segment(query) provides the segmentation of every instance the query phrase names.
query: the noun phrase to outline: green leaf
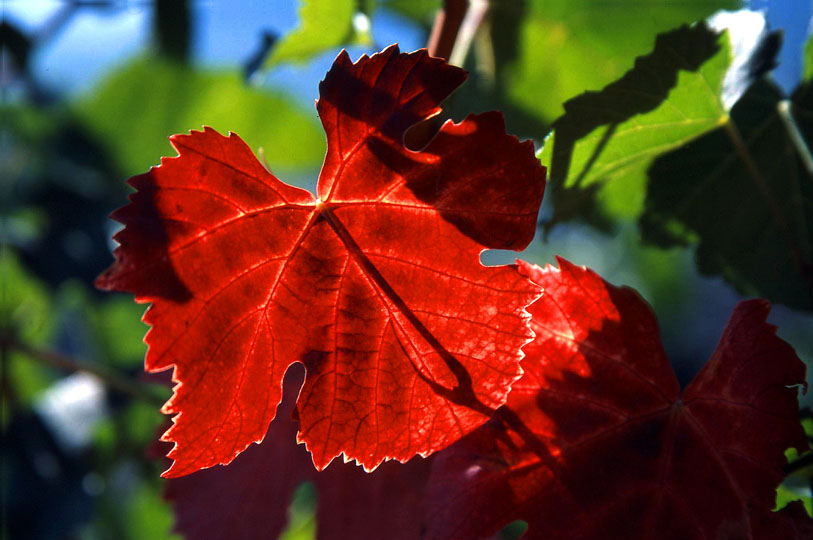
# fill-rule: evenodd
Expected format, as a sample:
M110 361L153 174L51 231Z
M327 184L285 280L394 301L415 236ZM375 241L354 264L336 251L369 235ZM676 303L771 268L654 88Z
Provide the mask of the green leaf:
M554 123L555 132L539 156L550 168L554 214L546 226L577 216L601 228L609 228L618 220L626 221L638 218L644 240L665 247L697 244L696 259L701 273L720 274L744 294L763 296L798 309L813 309L813 165L808 148L813 129L813 94L806 83L789 102L767 79L753 79L770 62L776 37L768 36L746 66L746 78L738 81L739 89L749 88L728 112L723 99L723 85L733 60L727 37L718 38L702 24L660 35L653 54L637 59L635 68L600 92L585 94L566 103L566 114Z
M728 40L711 31L703 23L690 27L686 26L658 36L653 53L636 60L634 68L618 80L599 92L587 92L565 103L566 113L554 123L554 135L548 138L540 154L541 159L548 168L553 189L554 217L545 225L548 229L556 223L579 215L601 227L606 226L608 216L632 218L640 214L643 206L648 168L657 155L679 146L725 122L727 114L719 97L731 58Z
M325 142L314 112L305 111L284 94L270 90L247 87L237 72L204 71L157 58L141 58L123 67L102 84L95 93L77 104L75 111L78 117L110 152L124 175L143 173L161 157L175 155L167 140L168 135L187 132L206 124L222 132L235 131L254 148L262 147L269 166L276 172L287 172L318 167L325 152Z
M369 36L357 36L354 31L353 22L356 6L356 0L332 0L328 1L314 0L302 0L299 11L300 19L300 26L295 30L287 35L275 46L266 62L266 67L283 62L303 63L318 54L347 43L362 41L369 42Z
M813 93L807 85L796 92L791 102L787 101L777 87L767 80L760 80L734 105L728 122L682 148L660 156L649 169L650 180L644 212L640 221L644 239L665 246L697 242L696 260L701 273L720 274L744 294L762 296L798 309L813 310L813 171L802 156L809 155L809 135L813 133ZM794 116L807 140L794 141Z
M511 99L544 122L550 122L562 113L562 103L586 89L598 89L618 78L631 67L634 59L650 50L656 34L681 25L704 19L719 9L736 9L740 4L739 0L711 0L700 2L672 2L661 0L642 2L635 0L533 0L529 6L518 39L516 60L505 73L505 84Z
M782 484L777 489L776 511L780 510L793 501L801 500L808 514L809 515L813 516L813 500L810 495L805 495Z
M379 0L377 3L379 7L393 11L420 23L431 24L436 14L443 6L442 0Z

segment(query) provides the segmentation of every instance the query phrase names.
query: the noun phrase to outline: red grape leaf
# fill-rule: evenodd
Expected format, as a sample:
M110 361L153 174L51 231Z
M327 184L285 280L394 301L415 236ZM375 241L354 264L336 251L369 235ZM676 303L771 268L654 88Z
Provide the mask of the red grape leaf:
M333 464L323 471L318 473L315 482L319 499L317 514L317 540L375 539L400 540L419 540L421 536L421 514L424 492L430 471L432 456L426 459L417 457L404 464L393 462L385 463L371 473L365 473L361 468L348 464Z
M531 337L524 308L538 295L538 289L512 267L483 267L478 256L487 248L523 249L533 237L546 172L534 156L532 144L506 135L501 113L472 114L458 124L447 122L421 152L410 151L401 143L407 128L440 111L438 104L464 80L466 73L422 52L401 55L394 46L354 64L343 51L321 84L317 108L327 135L328 149L317 187L318 196L280 182L258 162L246 144L233 134L224 137L209 128L169 138L180 155L129 181L138 191L112 216L126 226L117 236L116 263L96 281L99 288L131 291L139 302L153 302L143 319L148 323L146 369L153 372L174 366L175 394L162 410L176 416L163 439L176 443L168 456L175 461L164 476L178 476L231 460L251 443L261 441L280 401L282 376L293 362L302 362L308 371L298 402L301 426L298 438L311 450L314 463L321 469L342 452L371 470L385 459L405 460L443 448L486 421L491 410L503 404L511 384L520 376L520 349Z
M293 369L286 373L284 399L263 443L250 447L227 466L199 471L185 477L168 479L165 495L172 503L176 516L175 531L189 538L200 540L278 538L287 523L287 512L293 492L301 482L308 481L315 483L317 498L316 524L318 540L343 540L351 538L387 538L391 540L418 540L420 536L420 507L423 491L429 472L429 461L417 457L403 465L396 463L384 463L372 473L365 473L361 468L348 463L333 463L322 472L316 471L304 447L295 443L298 424L290 418L303 374Z
M300 483L311 479L311 475L316 472L305 449L296 443L297 423L291 420L298 390L303 378L300 370L290 369L284 379L284 399L278 409L276 418L270 423L264 443L250 447L226 467L218 466L179 478L172 478L167 481L164 496L172 503L176 517L174 530L187 538L201 539L250 538L277 538L285 528L292 495Z
M765 322L770 304L760 300L740 302L734 311L711 359L682 394L660 343L658 325L649 307L632 289L610 285L593 272L559 259L560 269L522 264L520 270L545 289L542 297L528 308L537 338L524 348L523 377L513 385L507 405L536 438L521 437L495 418L435 458L427 498L427 539L471 539L487 536L517 518L529 522L527 538L599 539L776 538L766 531L790 526L773 515L776 488L783 478L786 447L807 448L798 417L797 385L803 384L805 368L790 346L775 335L775 328Z

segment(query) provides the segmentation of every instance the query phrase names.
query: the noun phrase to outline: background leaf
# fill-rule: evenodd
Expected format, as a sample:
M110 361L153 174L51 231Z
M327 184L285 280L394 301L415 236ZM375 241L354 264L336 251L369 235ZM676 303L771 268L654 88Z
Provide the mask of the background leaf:
M744 294L762 296L798 309L813 310L813 171L807 169L792 141L778 108L784 98L779 90L768 81L758 81L733 108L729 122L684 147L660 156L649 169L650 180L645 210L641 218L641 229L644 239L663 246L697 244L696 259L701 273L720 274ZM803 123L812 116L813 95L804 88L794 98L791 107Z
M663 0L644 2L625 0L533 0L528 3L518 38L518 48L516 60L505 72L508 95L512 101L544 121L550 122L563 112L562 103L587 89L600 88L617 78L630 68L635 57L651 50L654 36L658 33L703 19L720 9L733 9L740 6L737 0L713 0L701 2L670 2ZM576 66L589 66L588 70Z
M134 175L157 163L160 156L171 154L166 136L207 125L221 130L238 132L255 148L261 146L269 166L276 171L289 171L318 166L325 150L325 142L314 113L304 110L285 94L267 89L248 88L237 72L202 70L160 58L149 57L135 60L115 73L77 107L76 114L115 159L123 175Z
M635 217L641 212L646 189L646 171L656 156L671 148L676 148L725 121L726 111L718 98L731 57L727 38L719 36L702 23L691 27L685 26L658 36L653 53L636 60L635 67L620 79L598 92L589 92L565 102L566 113L554 122L554 134L547 139L539 157L549 167L554 199L554 215L546 224L547 229L559 221L579 216L601 226L609 219Z
M562 220L579 218L605 230L618 222L638 218L644 240L665 247L697 244L696 260L702 274L720 274L744 294L763 296L796 308L813 309L813 239L813 164L805 137L810 133L812 120L809 83L802 84L789 103L773 84L760 75L773 58L776 37L767 34L748 58L733 58L727 36L714 40L714 33L701 24L659 35L653 54L637 59L635 68L599 93L587 93L565 103L566 114L554 123L554 131L539 156L550 167L554 209L545 229ZM740 90L747 90L728 112L729 79L738 65L741 79L734 79Z
M353 20L357 4L356 0L300 0L300 23L298 28L284 37L273 49L266 62L267 67L282 62L290 62L301 63L318 54L363 37L354 35Z

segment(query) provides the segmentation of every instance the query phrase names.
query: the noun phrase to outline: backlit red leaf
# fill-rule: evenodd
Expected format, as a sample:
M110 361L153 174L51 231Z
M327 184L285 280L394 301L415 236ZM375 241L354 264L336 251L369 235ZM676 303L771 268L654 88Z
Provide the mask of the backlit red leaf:
M294 491L304 481L309 481L316 471L305 449L295 441L298 425L290 418L295 405L297 391L302 382L302 373L293 369L286 374L284 388L285 399L279 406L276 418L271 422L264 443L249 447L227 467L219 466L182 477L168 479L164 495L173 505L175 516L174 530L187 538L201 540L231 538L235 539L276 538L283 532L288 521L288 511Z
M803 383L805 369L789 345L775 336L775 328L765 322L770 306L762 300L741 302L735 309L713 356L682 394L661 345L656 320L646 303L631 289L613 287L591 271L560 260L560 269L522 265L520 269L545 289L542 297L530 307L536 339L525 347L524 376L514 385L507 404L527 433L507 428L512 414L502 414L435 458L427 504L428 539L482 539L515 519L528 521L527 539L755 539L792 538L810 522L795 509L774 515L775 489L782 479L786 447L807 448L798 418L797 387Z
M353 464L334 462L321 473L315 470L306 450L295 441L298 425L291 417L297 391L302 381L302 374L290 369L285 380L285 397L264 441L260 445L250 447L227 466L200 471L184 477L169 479L165 494L174 507L176 517L175 530L187 538L199 540L253 540L259 538L277 539L288 522L287 514L293 492L300 483L308 481L314 484L316 491L316 524L318 540L374 539L403 540L418 540L420 536L420 511L423 492L429 472L429 461L418 457L405 464L387 462L369 474Z
M98 287L133 292L139 302L149 302L146 369L153 372L174 366L175 394L163 409L175 419L164 438L177 444L168 455L175 461L165 475L177 476L231 460L251 443L262 440L280 402L282 376L293 362L302 362L308 371L298 402L300 434L320 469L342 452L371 470L385 459L405 460L443 448L486 421L490 410L503 404L511 384L519 377L520 349L531 337L524 308L536 297L538 289L512 267L483 267L478 256L487 248L523 249L533 237L544 184L544 169L534 157L532 144L506 135L500 113L473 114L458 124L447 122L423 150L413 153L402 144L408 127L438 112L438 104L466 78L464 72L422 52L400 55L396 46L353 64L342 52L320 86L319 114L327 134L328 150L317 188L318 197L279 181L258 162L246 144L233 134L225 137L208 128L169 139L180 155L129 181L136 190L129 204L112 215L126 226L117 236L116 264L97 280Z

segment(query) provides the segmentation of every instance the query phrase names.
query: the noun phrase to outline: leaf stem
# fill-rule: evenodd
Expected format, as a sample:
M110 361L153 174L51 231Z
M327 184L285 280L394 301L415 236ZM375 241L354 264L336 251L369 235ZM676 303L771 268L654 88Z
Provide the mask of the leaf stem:
M451 56L455 46L461 26L466 16L469 6L469 0L445 0L443 8L437 13L428 42L427 47L430 55L448 60Z
M794 263L802 276L808 276L810 272L810 263L805 258L799 245L791 232L791 228L786 216L771 190L768 182L759 169L749 150L747 145L732 118L729 118L724 127L737 153L755 184L757 188L762 194L785 241L791 252Z
M472 42L489 9L489 4L488 0L470 0L468 9L459 27L458 34L449 58L449 63L462 67L464 63Z
M813 156L805 141L803 136L792 114L790 100L784 99L777 102L777 112L785 127L791 140L809 175L809 179L813 180Z

